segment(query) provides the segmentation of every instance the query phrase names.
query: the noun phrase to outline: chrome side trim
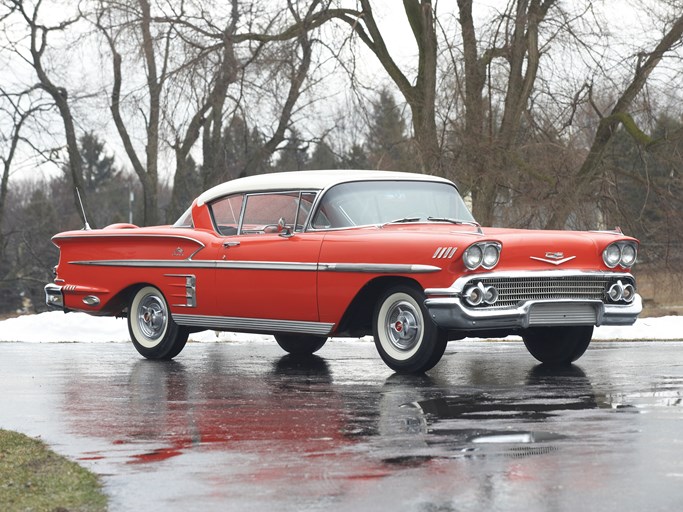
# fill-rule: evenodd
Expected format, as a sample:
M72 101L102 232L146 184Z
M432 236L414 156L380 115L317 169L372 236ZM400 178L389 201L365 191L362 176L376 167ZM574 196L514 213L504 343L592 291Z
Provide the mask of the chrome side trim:
M229 269L270 270L282 270L313 271L317 270L317 264L313 263L293 262L253 261L206 260L160 260L97 260L75 261L70 262L70 264L81 265L106 266L130 267L153 268L206 268Z
M181 314L172 314L173 318L176 323L184 326L201 327L209 329L232 331L240 331L270 333L284 333L307 334L326 336L332 332L334 324L330 323L268 319L195 315Z
M336 272L371 273L404 274L427 273L437 272L443 270L439 267L430 265L412 264L386 264L364 263L320 263L317 269L321 271Z
M174 303L173 306L180 307L196 307L196 276L192 274L164 274L164 277L175 277L183 279L183 281L179 283L171 283L170 286L177 288L182 288L184 292L184 295L176 294L171 295L175 298L180 298L185 299L185 303Z
M216 268L221 269L235 269L258 270L273 270L296 271L317 271L317 263L293 262L261 261L220 261L216 261Z
M441 268L436 266L416 264L339 263L320 263L261 261L198 260L134 260L95 260L73 261L68 263L76 265L108 266L150 268L205 268L228 269L261 270L308 271L349 272L367 273L404 274L429 273L441 271Z
M452 247L449 246L445 247L438 247L431 258L435 259L449 259L453 257L457 251L457 247Z
M191 241L199 245L203 248L206 245L199 240L188 236L168 234L154 234L132 233L94 233L91 231L86 235L54 236L52 240L80 239L95 238L166 238L179 239Z

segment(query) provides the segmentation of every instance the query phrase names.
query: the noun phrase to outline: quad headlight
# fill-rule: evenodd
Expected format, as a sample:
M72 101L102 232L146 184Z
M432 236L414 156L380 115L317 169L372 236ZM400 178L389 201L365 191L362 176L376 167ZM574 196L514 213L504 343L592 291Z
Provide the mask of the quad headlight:
M496 266L500 258L501 248L501 244L497 242L478 242L469 246L463 253L463 261L466 267L471 270L474 270L480 266L486 269L491 269Z
M610 268L614 268L619 265L624 268L629 268L636 262L637 256L637 246L636 242L624 241L615 242L607 246L602 254L603 260L606 266Z

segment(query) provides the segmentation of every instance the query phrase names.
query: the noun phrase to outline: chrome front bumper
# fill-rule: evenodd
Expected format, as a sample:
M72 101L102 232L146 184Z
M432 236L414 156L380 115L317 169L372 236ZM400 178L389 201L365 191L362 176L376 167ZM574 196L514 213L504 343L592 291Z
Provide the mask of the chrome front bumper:
M437 325L443 328L469 330L511 329L527 328L531 326L576 325L632 325L642 310L642 299L637 293L634 301L626 305L611 305L596 301L529 301L513 309L469 308L463 305L460 298L443 298L427 299L425 303L430 315Z
M632 325L642 310L642 298L636 293L631 303L605 303L601 297L600 288L595 287L595 282L606 283L619 279L634 283L633 276L627 273L581 272L552 270L531 272L495 272L460 277L451 287L443 289L427 289L425 305L436 324L446 329L459 330L491 330L522 329L535 326L591 325ZM516 284L521 282L521 288L514 289L509 301L490 306L470 306L464 298L464 291L478 282L493 283L497 281ZM592 286L589 295L583 291ZM530 289L527 294L525 286Z

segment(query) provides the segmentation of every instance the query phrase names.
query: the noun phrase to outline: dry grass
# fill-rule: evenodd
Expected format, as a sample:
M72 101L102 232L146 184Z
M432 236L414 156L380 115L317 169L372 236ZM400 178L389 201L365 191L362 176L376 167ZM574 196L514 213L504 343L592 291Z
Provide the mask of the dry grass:
M673 271L668 269L634 268L634 275L636 276L638 291L644 299L644 310L642 316L648 316L653 317L671 315L683 315L683 271Z

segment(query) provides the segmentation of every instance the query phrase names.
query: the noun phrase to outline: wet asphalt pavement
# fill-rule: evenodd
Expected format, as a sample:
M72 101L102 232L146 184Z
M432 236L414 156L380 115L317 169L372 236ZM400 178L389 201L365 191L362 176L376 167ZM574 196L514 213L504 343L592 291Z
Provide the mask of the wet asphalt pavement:
M113 511L188 511L192 510L267 511L353 511L365 510L428 511L683 511L683 342L595 342L576 366L560 371L539 367L519 342L451 342L441 363L427 376L397 376L384 366L370 342L331 341L315 356L301 360L284 355L275 343L189 344L175 362L143 361L129 344L44 344L0 343L0 427L42 438L56 450L101 475Z

